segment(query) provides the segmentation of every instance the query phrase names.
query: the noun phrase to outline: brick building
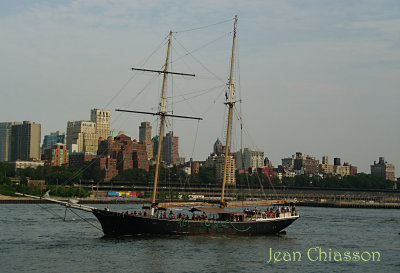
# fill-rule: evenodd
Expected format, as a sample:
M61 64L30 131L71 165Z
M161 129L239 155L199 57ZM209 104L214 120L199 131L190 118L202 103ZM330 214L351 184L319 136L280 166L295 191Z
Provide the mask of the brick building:
M149 163L146 143L139 143L135 140L133 141L132 154L132 158L133 168L138 168L143 169L147 171L149 171Z
M57 145L53 145L50 149L45 149L44 152L44 157L46 162L51 166L60 166L68 164L68 152L65 145L59 144L55 144Z
M100 169L105 170L104 182L105 181L109 181L114 177L118 175L117 164L117 159L111 158L107 156L102 156L97 159L97 163L100 168Z
M193 161L191 160L190 162L191 174L197 174L199 173L200 163L197 161Z
M319 161L315 159L315 158L308 155L305 155L302 153L297 152L294 158L294 163L293 170L302 171L306 174L318 174L319 172Z
M114 138L109 136L105 141L103 138L99 138L98 152L99 164L100 168L105 170L105 181L109 181L118 174L128 169L135 168L140 168L149 171L149 162L146 149L146 145L142 143L138 143L135 139L132 142L131 138L123 134L121 134Z
M274 175L274 168L268 167L263 167L261 168L257 168L257 172L265 175L270 179L273 179Z
M91 161L98 157L94 154L89 152L82 152L78 153L73 153L69 154L69 166L73 166L80 169L81 168L83 167L85 161L86 162Z
M374 162L374 165L371 165L371 174L374 175L381 177L385 179L390 180L394 182L396 181L395 176L395 169L394 165L387 163L384 159L384 157L379 157L379 161L378 162Z

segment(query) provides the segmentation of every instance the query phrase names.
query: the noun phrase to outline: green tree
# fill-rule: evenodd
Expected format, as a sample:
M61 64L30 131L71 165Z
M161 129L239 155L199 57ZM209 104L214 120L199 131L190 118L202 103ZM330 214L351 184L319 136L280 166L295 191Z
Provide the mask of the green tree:
M100 168L97 159L94 160L89 162L85 162L85 163L82 169L83 170L82 177L83 179L88 180L93 180L96 182L100 182L104 180L105 174L105 170Z
M6 182L10 180L8 179L5 178L13 177L15 176L15 172L7 162L0 162L0 182Z
M145 182L148 180L148 176L149 176L147 171L142 169L136 168L131 168L133 169L128 169L124 171L120 174L112 179L112 181L120 181L139 182Z
M216 184L216 172L215 168L209 167L201 167L199 170L199 175L198 173L199 181L200 183L205 184L212 183Z
M307 187L311 186L311 181L310 177L309 177L305 175L297 175L296 177L295 175L294 186L299 187Z

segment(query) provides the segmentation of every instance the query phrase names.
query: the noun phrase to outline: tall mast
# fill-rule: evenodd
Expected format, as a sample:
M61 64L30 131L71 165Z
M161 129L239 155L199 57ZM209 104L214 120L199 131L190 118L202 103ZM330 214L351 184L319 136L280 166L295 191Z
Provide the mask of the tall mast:
M161 118L159 134L158 147L157 152L156 165L156 169L153 188L152 203L152 205L151 214L154 215L154 210L156 206L156 198L157 186L159 170L160 160L162 142L163 134L164 123L166 114L166 103L165 90L167 74L169 57L171 41L172 33L172 31L170 31L168 44L167 54L164 69L164 70L161 99L160 110L159 114Z
M226 136L225 159L224 170L222 186L220 207L222 208L225 206L224 201L224 195L226 182L227 172L227 168L229 153L230 134L231 130L231 123L233 107L235 103L234 98L234 87L232 81L233 72L234 60L234 52L235 48L236 32L237 20L237 15L235 16L234 27L234 31L232 48L231 61L230 73L229 82L229 92L228 101L227 103L229 107L228 120L227 132Z
M163 83L162 87L161 100L159 112L154 113L152 112L137 111L131 110L116 109L116 111L123 112L144 114L153 115L158 115L161 117L158 146L156 161L156 169L153 188L152 207L151 214L154 215L154 211L157 206L156 203L156 199L157 185L159 173L159 169L161 153L162 141L164 125L165 121L165 117L172 117L189 119L193 119L202 120L202 118L186 116L170 114L166 113L166 98L165 94L166 80L167 74L172 74L184 76L188 76L195 77L195 75L186 73L170 72L168 70L168 64L170 52L172 33L170 30L169 36L167 54L165 63L164 70L154 70L138 68L132 68L132 70L136 70L148 72L163 73Z

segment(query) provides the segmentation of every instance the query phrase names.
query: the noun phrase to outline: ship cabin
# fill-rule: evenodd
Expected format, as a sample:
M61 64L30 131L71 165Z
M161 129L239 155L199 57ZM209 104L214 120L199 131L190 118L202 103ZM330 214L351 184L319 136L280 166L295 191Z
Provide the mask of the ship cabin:
M216 207L193 207L190 211L193 213L198 212L202 212L208 214L218 214L217 222L218 221L224 221L239 222L243 222L245 217L244 214L240 213L235 213L227 211L222 208Z

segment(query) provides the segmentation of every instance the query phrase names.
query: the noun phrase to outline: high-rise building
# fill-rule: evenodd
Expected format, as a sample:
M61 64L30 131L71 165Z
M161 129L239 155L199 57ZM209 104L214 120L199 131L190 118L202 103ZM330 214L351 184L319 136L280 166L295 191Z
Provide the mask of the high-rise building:
M121 134L114 138L110 136L105 140L101 138L99 141L98 155L99 159L100 168L105 170L105 181L109 181L118 174L128 169L135 168L140 168L149 171L149 162L147 158L146 147L141 143L136 142L136 140L132 141L131 138L123 134Z
M154 160L157 156L158 148L159 138L158 136L154 136L151 140L153 152L153 158Z
M133 164L133 168L137 168L147 170L145 171L149 171L149 162L148 158L147 149L145 145L144 144L133 141L132 158Z
M354 166L350 165L350 175L356 175L358 171L358 170L357 166Z
M65 145L63 144L54 144L50 149L46 149L44 152L44 156L47 163L51 166L60 166L68 164L68 158L69 160L68 154L68 150L67 150Z
M152 125L151 127L150 122L142 122L139 128L139 142L150 141L151 141L151 135Z
M11 160L15 161L19 159L22 160L40 160L41 156L40 148L41 130L41 125L36 123L32 123L28 121L25 121L21 124L11 126Z
M235 166L235 161L234 157L231 155L229 155L227 161L226 180L226 184L231 185L237 184L236 183L236 178L235 174L236 170ZM221 155L216 157L215 161L216 175L217 181L222 184L224 171L225 161L225 155L223 154Z
M350 166L348 165L334 165L334 173L338 176L346 176L350 175Z
M268 168L273 168L272 162L270 161L268 157L265 157L264 162L264 166Z
M153 144L151 140L151 132L152 128L150 124L150 122L142 122L139 128L139 142L145 144L146 148L147 155L148 159L151 159L153 156Z
M385 179L390 180L395 182L396 181L395 176L395 169L394 165L387 163L384 159L384 157L379 157L379 159L378 164L375 160L374 163L374 165L371 165L371 174L374 175L381 177Z
M10 161L11 159L11 127L14 125L23 124L20 122L1 122L0 125L0 161Z
M110 112L109 110L99 109L92 109L91 112L91 118L90 120L95 123L96 123L96 129L97 139L101 137L106 140L110 134Z
M69 153L69 161L68 159L69 166L73 166L77 168L83 168L85 163L85 162L89 162L97 158L97 155L96 155L92 153L86 153L82 152L78 153L77 152L75 153Z
M328 163L328 156L323 156L322 159L322 164L319 165L319 172L322 174L328 175L328 174L332 175L334 172L334 167L333 165Z
M173 135L173 132L169 132L163 137L162 148L162 160L167 163L170 164L174 164L178 163L179 158L178 149L178 143L179 139L178 137Z
M48 149L52 148L53 145L58 144L66 144L66 140L65 133L61 131L55 131L57 132L52 132L48 135L45 135L43 140L42 149L42 154L44 154L44 152L47 148Z
M218 157L218 155L214 153L210 154L206 160L203 165L203 167L207 167L214 168L216 167L216 161Z
M97 158L95 162L100 168L100 169L104 170L104 181L109 182L107 181L111 181L112 178L118 175L118 170L116 169L117 165L117 159L113 158L111 158L108 156L102 156L98 158Z
M96 123L88 121L67 121L67 129L66 144L68 149L70 153L74 152L81 153L86 153L88 152L96 154L98 146L98 139L96 131Z
M219 139L218 137L216 141L214 144L213 149L213 153L217 155L221 155L221 154L225 153L225 147Z
M237 159L236 164L236 168L239 170L249 170L250 168L253 170L258 168L262 168L264 165L264 151L259 151L253 150L249 148L245 148L240 151L238 151L236 157Z
M301 172L305 174L318 174L319 172L319 161L315 159L315 158L308 155L302 154L304 153L297 152L294 158L294 165L293 170L296 170Z
M295 156L294 155L291 157L281 159L282 163L282 167L283 166L288 170L293 170L294 166L294 160Z
M110 111L102 109L92 109L91 112L90 121L68 121L67 126L67 133L66 142L67 148L70 153L74 152L85 152L83 153L90 152L96 154L98 145L99 138L106 139L110 136Z

